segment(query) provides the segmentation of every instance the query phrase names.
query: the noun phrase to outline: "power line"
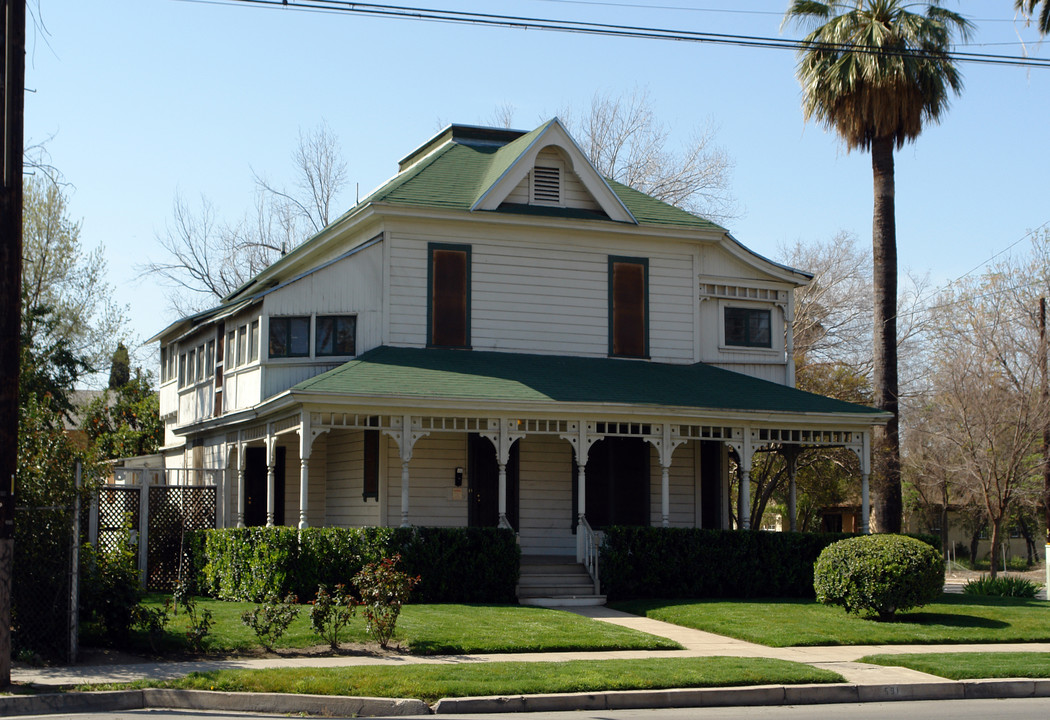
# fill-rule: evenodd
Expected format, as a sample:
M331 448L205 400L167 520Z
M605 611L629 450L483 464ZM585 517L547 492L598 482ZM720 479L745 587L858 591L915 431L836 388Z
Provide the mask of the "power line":
M921 53L909 50L889 51L875 47L868 48L842 44L809 42L802 40L760 36L676 30L663 28L497 14L371 3L348 3L341 0L180 0L186 2L221 5L245 4L262 7L385 18L568 33L610 37L691 42L740 47L799 50L826 49L910 57L919 57ZM946 58L960 62L1033 68L1050 68L1050 58L1026 57L970 52L950 51L943 54Z

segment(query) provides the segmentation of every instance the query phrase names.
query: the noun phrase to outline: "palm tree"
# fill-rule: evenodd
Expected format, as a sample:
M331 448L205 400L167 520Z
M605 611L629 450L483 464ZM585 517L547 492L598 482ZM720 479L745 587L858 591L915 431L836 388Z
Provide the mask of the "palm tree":
M940 7L937 0L915 2L908 0L793 0L783 22L812 28L798 54L797 76L803 88L803 108L806 119L815 118L839 134L849 149L871 150L874 184L873 245L874 269L874 384L876 406L894 416L874 438L876 466L874 511L880 532L900 532L902 519L896 329L897 271L895 224L893 150L918 137L927 122L937 121L948 106L949 94L961 92L962 80L949 54L954 33L967 38L973 26L963 16Z
M1040 0L1015 0L1015 9L1020 10L1027 19L1036 19L1037 28L1041 34L1047 35L1050 34L1050 0L1041 0L1042 7L1037 18L1035 18L1035 10Z

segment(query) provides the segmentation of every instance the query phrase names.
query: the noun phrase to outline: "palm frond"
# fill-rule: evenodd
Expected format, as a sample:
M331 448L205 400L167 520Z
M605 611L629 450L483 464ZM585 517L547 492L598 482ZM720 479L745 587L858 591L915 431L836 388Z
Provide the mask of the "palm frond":
M828 3L794 0L784 21L813 28L803 39L796 72L804 92L803 109L807 120L815 119L840 134L849 148L869 149L875 138L892 138L898 148L919 135L925 123L937 121L949 103L950 95L960 93L963 79L948 54L954 37L968 38L973 27L967 19L932 2L913 3L902 0L838 0Z

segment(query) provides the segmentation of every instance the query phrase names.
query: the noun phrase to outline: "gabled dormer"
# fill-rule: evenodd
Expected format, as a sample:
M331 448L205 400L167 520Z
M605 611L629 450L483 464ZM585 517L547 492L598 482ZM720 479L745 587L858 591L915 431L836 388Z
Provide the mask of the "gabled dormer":
M619 222L637 224L636 219L578 146L558 119L554 118L532 132L526 133L499 149L471 207L471 211L538 211L557 209L582 212Z

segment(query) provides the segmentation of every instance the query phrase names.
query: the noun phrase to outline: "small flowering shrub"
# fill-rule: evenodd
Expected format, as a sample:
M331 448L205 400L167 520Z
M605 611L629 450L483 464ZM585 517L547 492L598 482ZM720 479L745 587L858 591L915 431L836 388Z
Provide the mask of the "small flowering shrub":
M341 585L336 585L333 593L329 593L324 585L318 587L315 599L312 604L311 617L312 626L316 633L329 645L332 650L337 650L339 645L339 634L355 614L355 607L352 600L345 591L345 586Z
M301 609L297 604L297 598L289 593L282 602L275 593L269 593L262 605L256 605L254 609L246 611L241 615L242 623L252 629L263 646L272 651L276 643L299 614Z
M850 613L864 613L877 616L881 620L891 619L895 612L925 605L936 600L942 594L944 579L944 562L939 552L925 542L901 535L871 535L851 538L834 543L822 551L814 566L814 584L817 600L825 604L842 606Z
M400 554L366 565L352 580L358 590L366 622L366 628L370 635L385 649L394 633L397 619L402 606L420 580L419 576L413 577L394 568L401 558Z

